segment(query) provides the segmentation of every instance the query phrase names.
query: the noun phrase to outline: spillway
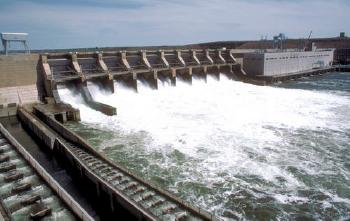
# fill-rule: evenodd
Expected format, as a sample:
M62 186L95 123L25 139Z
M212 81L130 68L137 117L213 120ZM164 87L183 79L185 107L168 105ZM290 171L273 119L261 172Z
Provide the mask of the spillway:
M335 73L314 81L305 80L271 87L262 87L229 80L220 75L220 81L209 77L207 83L199 79L193 81L191 86L183 82L177 82L177 87L170 87L170 82L158 82L158 90L152 90L142 82L138 81L138 94L117 83L115 84L116 92L112 94L100 89L94 84L87 84L95 100L118 108L118 116L107 116L91 109L85 105L82 98L66 89L58 91L62 100L80 109L82 123L70 123L69 127L85 138L97 149L119 164L140 176L174 193L183 199L208 210L218 216L227 219L334 219L347 219L350 212L350 170L349 166L350 120L349 114L350 108L350 80L347 74Z
M308 70L271 76L259 73L255 76L243 69L245 51L233 49L230 44L222 43L213 46L195 45L179 47L106 48L102 50L69 50L41 51L40 54L4 56L0 59L2 69L0 91L0 121L9 123L0 128L12 145L24 159L17 155L0 155L0 176L1 186L11 185L11 189L6 188L0 197L1 213L14 219L32 216L50 219L67 215L72 212L77 219L88 220L99 219L154 220L215 220L219 217L225 219L271 220L348 219L349 207L349 188L348 146L349 78L343 72L349 72L349 65L324 66L320 64ZM257 85L275 85L264 88L245 84L241 82ZM41 176L43 182L26 178ZM10 118L15 115L19 122L14 123ZM19 124L23 130L18 131L14 128ZM307 78L299 82L292 82L302 78ZM341 73L327 75L332 71ZM67 210L67 214L56 211ZM312 75L315 81L308 80Z

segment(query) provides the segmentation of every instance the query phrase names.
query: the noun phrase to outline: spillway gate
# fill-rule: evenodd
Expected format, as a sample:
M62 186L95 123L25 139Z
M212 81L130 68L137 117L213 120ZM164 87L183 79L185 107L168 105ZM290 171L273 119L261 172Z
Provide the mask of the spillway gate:
M113 93L116 89L114 86L114 81L120 82L125 85L130 87L137 91L137 79L147 83L152 89L158 89L158 80L171 82L171 86L176 86L176 80L179 78L191 84L193 76L206 80L207 75L212 75L218 79L221 72L231 79L242 75L241 65L236 60L233 55L233 51L224 49L206 49L204 50L192 49L187 50L162 50L154 51L150 50L130 51L102 52L68 53L63 53L45 54L41 55L42 76L44 80L45 96L49 102L62 103L57 90L58 85L67 85L76 89L82 96L87 104L92 108L108 115L114 115L117 113L116 108L94 101L87 86L87 81L91 81L98 84L104 89Z

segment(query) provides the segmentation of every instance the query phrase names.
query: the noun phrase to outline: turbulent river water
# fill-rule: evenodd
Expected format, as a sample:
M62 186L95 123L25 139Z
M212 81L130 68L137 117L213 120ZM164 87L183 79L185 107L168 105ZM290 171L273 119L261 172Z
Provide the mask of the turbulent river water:
M192 203L208 210L220 218L227 220L350 220L350 75L345 73L334 73L318 78L306 79L267 87L257 86L229 80L222 76L220 81L209 78L207 83L195 79L192 86L177 81L177 87L172 87L166 82L160 83L159 90L152 90L139 81L139 94L117 84L116 94L108 94L94 85L88 86L96 100L118 108L118 115L112 117L106 116L87 107L80 96L62 88L59 92L64 101L80 109L82 121L78 123L70 123L69 127L85 138L97 149L119 164L140 176Z

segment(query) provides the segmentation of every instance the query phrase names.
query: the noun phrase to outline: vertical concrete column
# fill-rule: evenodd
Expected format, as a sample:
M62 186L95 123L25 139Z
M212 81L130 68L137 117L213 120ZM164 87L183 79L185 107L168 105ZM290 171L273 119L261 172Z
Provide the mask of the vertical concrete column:
M163 50L159 50L159 53L160 59L165 67L169 68L170 66L168 62L165 57L165 52Z
M199 65L200 65L200 62L196 55L196 50L192 49L194 50L190 50L192 51L192 57L195 62Z
M158 89L158 75L156 70L154 70L148 80L149 84L152 89Z
M207 64L206 66L205 64L203 67L203 77L205 81L206 82L207 82L208 68Z
M60 103L62 102L59 95L57 87L57 83L53 80L49 82L51 83L50 84L51 90L52 96L54 99L55 103ZM51 94L47 94L50 95L51 95Z
M126 53L126 51L122 51L120 52L121 56L121 59L122 63L127 70L131 70L131 68L127 60Z
M41 58L42 69L41 73L44 80L45 94L49 97L53 97L53 90L52 85L53 77L52 72L50 68L50 66L48 62L47 57L46 55L42 55Z
M189 67L187 78L187 80L191 85L192 83L193 68L191 67Z
M184 81L190 84L192 84L192 77L193 69L192 67L189 67L185 68L177 69L178 73L177 76L178 76Z
M216 65L216 67L214 71L214 77L218 80L220 80L220 65Z
M147 58L146 50L142 50L140 51L141 55L142 62L147 68L151 69L152 68Z
M52 74L49 63L48 62L47 56L46 55L42 55L41 58L43 71L45 75L45 77L44 75L45 79L52 79Z
M169 69L171 70L170 77L171 82L171 86L176 86L176 69L174 68Z
M110 92L114 93L115 89L114 88L113 76L109 71L107 66L103 60L103 55L101 53L97 53L97 61L99 66L107 75L107 76L103 81L103 86L107 88Z
M106 75L108 76L101 78L103 79L96 79L94 80L95 82L98 81L97 83L105 90L111 92L109 93L113 93L115 92L114 79L112 75L110 74Z
M214 64L214 63L211 57L210 58L209 49L205 49L205 55L208 61L212 64Z
M181 51L180 50L176 50L176 53L178 61L183 65L181 66L186 66L186 64L181 55Z
M127 81L128 86L129 86L135 90L136 93L138 91L137 84L137 74L136 72L132 72L132 75L128 82Z
M220 49L217 51L218 55L219 60L220 58L221 63L225 64L226 62L222 55L222 50L224 49Z
M74 53L71 54L71 59L72 65L75 71L80 77L82 82L86 81L86 78L82 72L81 68L78 62L77 55L77 53L72 54Z

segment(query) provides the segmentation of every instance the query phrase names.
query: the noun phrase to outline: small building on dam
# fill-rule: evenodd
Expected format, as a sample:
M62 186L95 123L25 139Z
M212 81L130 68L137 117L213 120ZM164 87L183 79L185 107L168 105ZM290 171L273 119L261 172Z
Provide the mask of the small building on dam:
M244 54L243 64L243 68L245 72L249 75L255 76L259 75L268 76L272 76L281 75L300 72L309 70L328 67L332 65L334 57L334 49L326 49L324 50L304 51L266 52L258 52L248 53Z

